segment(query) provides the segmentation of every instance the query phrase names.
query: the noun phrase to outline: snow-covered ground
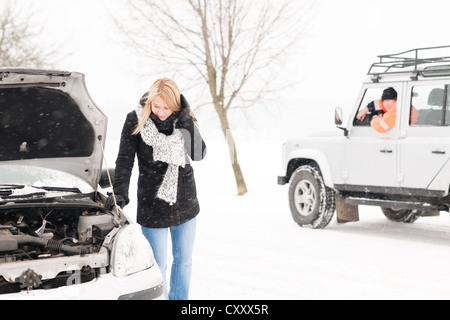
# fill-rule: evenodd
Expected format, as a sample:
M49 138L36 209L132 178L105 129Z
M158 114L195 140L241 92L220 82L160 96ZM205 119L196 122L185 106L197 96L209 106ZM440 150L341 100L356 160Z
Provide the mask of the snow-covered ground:
M361 299L450 299L450 253L450 218L448 213L442 213L440 217L421 218L413 224L401 224L388 221L377 207L360 207L360 222L338 225L334 219L326 229L318 230L299 228L291 218L287 198L288 186L277 186L277 176L283 174L281 163L281 141L249 140L238 142L239 157L249 190L247 195L240 197L236 196L234 180L224 142L207 140L208 152L206 159L194 165L201 209L198 224L191 289L191 299ZM134 213L135 207L133 203L125 208L130 213Z

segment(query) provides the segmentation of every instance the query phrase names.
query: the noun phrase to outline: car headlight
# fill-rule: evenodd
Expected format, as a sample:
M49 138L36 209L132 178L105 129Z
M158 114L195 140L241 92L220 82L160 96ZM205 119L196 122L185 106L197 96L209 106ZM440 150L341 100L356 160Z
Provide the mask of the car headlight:
M137 272L150 268L154 263L153 252L149 243L142 233L139 228L133 225L128 225L118 232L114 241L111 261L113 274L117 277L124 277Z

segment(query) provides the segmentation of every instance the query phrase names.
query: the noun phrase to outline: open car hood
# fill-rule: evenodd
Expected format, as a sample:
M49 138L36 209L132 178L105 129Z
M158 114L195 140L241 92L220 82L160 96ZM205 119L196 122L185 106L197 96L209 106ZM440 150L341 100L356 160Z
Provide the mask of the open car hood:
M103 157L100 143L104 143L106 136L107 118L95 104L89 95L84 80L84 75L80 73L59 71L22 69L0 69L0 165L15 165L48 168L59 170L79 177L96 190L100 177ZM0 185L2 179L0 175Z

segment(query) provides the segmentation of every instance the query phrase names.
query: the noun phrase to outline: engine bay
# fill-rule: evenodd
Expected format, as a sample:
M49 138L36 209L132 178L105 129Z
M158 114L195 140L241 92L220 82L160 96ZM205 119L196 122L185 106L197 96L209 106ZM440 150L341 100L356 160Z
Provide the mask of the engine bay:
M111 213L106 211L102 205L91 202L80 205L73 201L69 203L17 203L10 205L6 204L0 207L0 295L35 289L48 289L88 282L97 278L109 266L108 251L103 245L105 238L116 226L115 221Z
M69 206L65 204L44 205L38 208L34 203L34 207L18 206L0 209L0 264L22 261L51 258L61 256L84 255L98 252L106 235L114 228L114 222L111 214L105 212L103 206L97 209L90 207L84 208Z

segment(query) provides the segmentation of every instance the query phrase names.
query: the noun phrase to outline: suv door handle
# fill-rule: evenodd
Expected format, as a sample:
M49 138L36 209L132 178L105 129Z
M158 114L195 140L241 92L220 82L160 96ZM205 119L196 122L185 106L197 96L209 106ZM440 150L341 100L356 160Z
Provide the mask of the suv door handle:
M393 153L393 150L390 150L384 149L379 151L382 153L386 153L390 154Z
M436 151L432 151L432 154L444 155L447 153L444 151L434 150Z

